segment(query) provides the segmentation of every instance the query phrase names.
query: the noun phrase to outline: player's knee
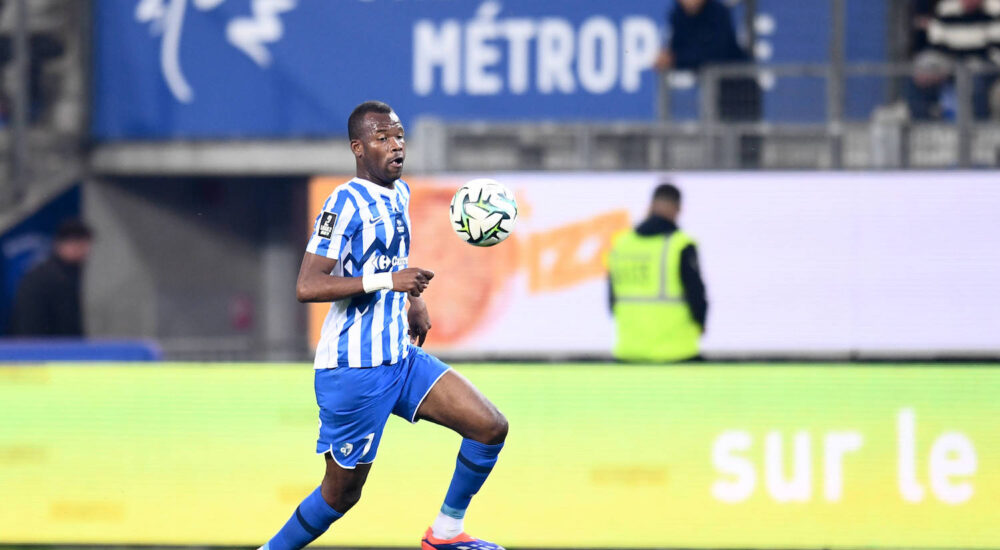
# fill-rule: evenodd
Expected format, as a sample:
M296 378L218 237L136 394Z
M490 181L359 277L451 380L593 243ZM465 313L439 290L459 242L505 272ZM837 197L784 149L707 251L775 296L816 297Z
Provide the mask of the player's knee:
M324 479L321 489L321 495L328 505L338 512L344 514L360 501L363 485L361 484L353 484L338 487L327 479Z
M360 501L362 490L361 486L357 488L345 491L341 496L342 501L342 505L344 508L344 512L350 509Z
M360 486L356 488L348 489L332 492L322 491L322 495L327 504L332 508L341 514L345 514L355 505L360 501L362 489Z
M492 422L485 434L486 444L499 444L504 442L508 433L509 425L506 417L498 411L496 411Z

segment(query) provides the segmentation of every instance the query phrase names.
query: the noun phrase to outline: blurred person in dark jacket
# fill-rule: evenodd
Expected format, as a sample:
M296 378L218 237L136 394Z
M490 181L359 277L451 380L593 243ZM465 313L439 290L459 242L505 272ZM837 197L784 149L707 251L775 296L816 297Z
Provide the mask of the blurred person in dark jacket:
M661 52L656 62L656 68L661 71L672 69L696 71L707 63L745 62L750 58L739 45L729 9L717 0L677 0L675 6L669 11L667 20L671 30L671 35L668 43Z
M915 24L922 32L924 49L914 55L914 76L907 97L911 115L914 119L954 119L957 99L953 75L954 63L988 70L972 76L972 109L975 119L987 119L990 114L989 98L991 88L997 80L997 73L988 71L1000 68L1000 0L938 0L933 2L923 2L917 8Z
M911 57L916 54L928 48L927 30L934 15L938 0L911 0L909 7L910 22L909 29L910 33L909 40L909 53Z
M666 17L672 34L655 62L655 68L662 73L669 70L698 71L705 65L751 62L751 56L739 45L730 10L718 0L678 0ZM717 94L719 119L726 122L755 122L761 118L761 91L755 77L747 76L720 77ZM755 166L759 164L760 152L760 137L744 135L740 146L742 166Z
M647 218L633 229L623 231L615 237L608 258L609 282L609 298L616 325L615 358L624 361L664 362L696 359L699 355L699 340L705 329L708 306L705 287L701 276L695 239L679 228L677 222L681 206L681 192L676 186L665 182L655 189Z
M51 256L25 274L20 283L14 301L9 326L9 335L17 337L84 337L81 301L81 276L82 268L90 253L93 237L90 228L77 219L64 222L58 229L54 237Z

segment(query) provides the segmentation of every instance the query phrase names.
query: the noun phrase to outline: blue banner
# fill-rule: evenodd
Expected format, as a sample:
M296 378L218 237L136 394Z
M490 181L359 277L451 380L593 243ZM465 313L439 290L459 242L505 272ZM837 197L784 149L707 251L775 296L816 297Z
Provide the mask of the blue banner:
M424 114L447 119L533 120L650 120L654 115L656 76L651 67L660 48L670 0L215 0L95 0L93 136L101 140L191 138L332 136L346 134L345 120L353 106L367 99L381 99L393 105L406 122ZM802 2L790 19L782 14L767 41L775 59L787 60L801 50L802 26L814 26L829 18L823 2ZM883 36L865 29L868 40L884 40ZM798 106L816 106L812 98ZM822 41L811 40L809 50Z

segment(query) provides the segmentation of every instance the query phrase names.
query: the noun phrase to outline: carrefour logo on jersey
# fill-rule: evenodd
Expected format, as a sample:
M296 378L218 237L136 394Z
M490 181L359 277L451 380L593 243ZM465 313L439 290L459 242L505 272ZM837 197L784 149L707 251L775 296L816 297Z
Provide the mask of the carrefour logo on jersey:
M576 26L567 18L556 16L539 17L501 16L502 3L490 0L480 4L473 19L417 20L413 28L413 90L419 96L427 96L439 90L446 95L494 96L504 93L574 94L579 90L592 94L605 94L617 89L626 93L637 93L641 87L643 73L651 69L660 46L659 31L655 20L645 15L627 16L618 21L604 15L592 15Z
M368 262L374 267L376 272L383 272L388 271L392 268L398 267L401 269L405 269L408 265L408 256L398 257L394 257L378 254L373 256Z

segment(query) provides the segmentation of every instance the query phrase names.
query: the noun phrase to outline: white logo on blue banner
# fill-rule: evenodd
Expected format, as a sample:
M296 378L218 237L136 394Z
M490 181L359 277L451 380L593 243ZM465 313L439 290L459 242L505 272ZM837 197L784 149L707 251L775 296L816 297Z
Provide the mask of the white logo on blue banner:
M139 0L135 12L135 19L141 23L150 23L153 35L162 35L160 62L163 76L173 96L182 103L191 103L194 98L194 92L183 72L179 56L185 16L189 0ZM271 56L266 44L277 42L283 37L284 29L279 15L295 8L298 0L251 0L251 17L234 17L226 24L226 35L228 42L244 53L260 67L265 68L271 64ZM214 10L227 0L190 0L194 8L203 12Z

